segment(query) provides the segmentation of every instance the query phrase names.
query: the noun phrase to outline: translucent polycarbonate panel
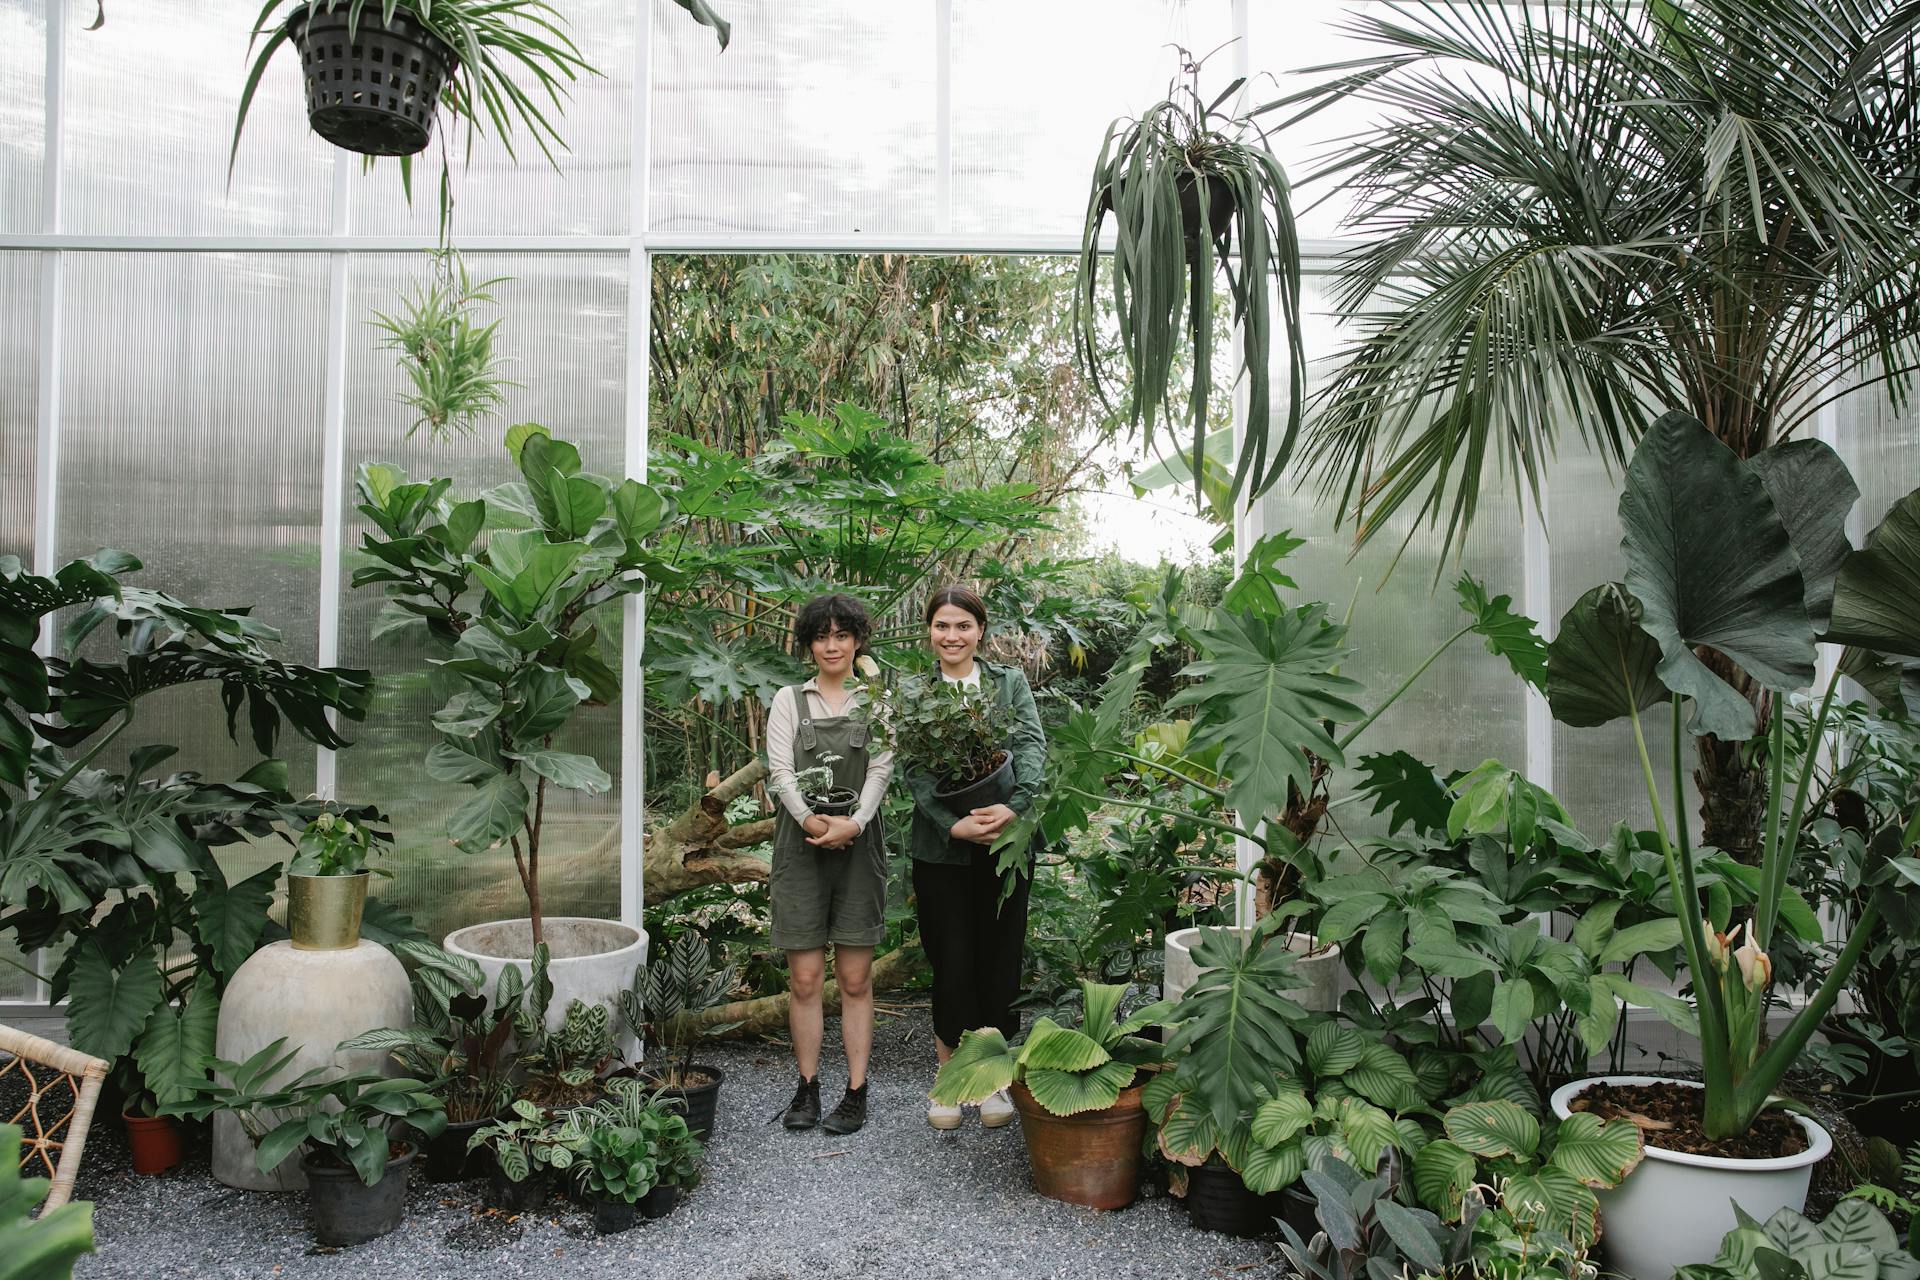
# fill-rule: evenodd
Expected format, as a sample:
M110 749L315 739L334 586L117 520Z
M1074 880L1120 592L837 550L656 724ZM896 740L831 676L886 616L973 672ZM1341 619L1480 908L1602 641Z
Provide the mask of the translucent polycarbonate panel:
M98 31L70 30L67 38L64 152L64 230L108 234L289 234L325 232L330 219L334 149L308 131L297 57L284 45L258 85L230 179L228 167L237 107L247 76L247 45L261 0L206 0L190 5L126 4L108 7L107 21Z
M1910 402L1897 408L1883 388L1869 386L1837 403L1838 428L1836 446L1849 465L1862 493L1850 524L1856 546L1863 542L1893 504L1920 486L1920 407Z
M1617 513L1619 468L1610 476L1602 456L1586 452L1579 441L1570 439L1548 470L1547 522L1550 541L1552 616L1541 620L1544 635L1556 635L1560 618L1587 589L1623 577L1625 566ZM1586 729L1553 724L1553 790L1585 832L1598 839L1621 820L1638 829L1651 828L1652 812L1629 720ZM1664 704L1643 713L1643 725L1667 823L1671 828L1676 812L1672 795L1670 711ZM1694 832L1699 829L1691 747L1687 745L1684 764L1688 778L1684 811Z
M565 30L597 75L582 73L555 108L531 76L518 76L565 140L550 162L529 133L517 129L511 153L495 133L473 142L470 156L464 123L447 130L448 116L442 111L430 148L416 162L413 200L407 201L397 162L384 159L368 170L353 166L351 228L356 234L437 234L439 211L438 188L445 158L452 158L453 236L498 234L527 235L622 234L630 223L632 130L638 25L647 7L632 0L572 0L557 7Z
M58 542L61 561L111 546L134 554L145 566L128 580L209 607L245 607L281 632L280 657L309 664L317 658L327 263L324 258L292 255L132 254L70 254L66 269ZM115 747L167 742L182 749L167 768L195 768L211 778L233 778L259 760L242 718L240 744L229 740L217 686L199 685L160 692L140 701L136 722ZM289 729L278 744L296 795L313 790L315 750Z
M722 53L711 31L694 23L674 3L653 4L651 127L651 229L660 232L759 232L783 234L930 233L936 230L936 121L934 4L927 2L864 5L853 11L841 0L760 0L722 9L733 25L731 46ZM1045 122L1035 118L1028 127L1037 133ZM1010 30L1010 43L1027 38Z
M455 494L469 495L518 477L501 443L508 424L536 420L579 447L587 469L616 477L623 473L628 265L625 255L474 256L467 263L477 274L513 277L495 288L505 318L496 343L514 362L509 372L526 387L509 389L506 410L474 434L436 441L423 431L407 438L413 416L393 398L406 384L391 355L362 321L376 308L386 310L425 264L418 256L357 256L352 263L346 454L349 470L367 460L398 464L412 479L452 476ZM342 662L375 670L377 682L373 715L338 761L338 794L343 800L378 803L392 815L397 836L392 881L378 888L435 936L465 924L524 915L527 908L507 848L466 856L446 841L446 822L468 789L431 780L422 762L435 737L428 720L453 692L427 663L442 652L420 634L371 638L383 595L378 587L350 588L351 571L371 561L358 547L369 522L353 509L350 481L340 633ZM540 876L546 913L617 916L619 908L619 793L592 798L568 791L549 792ZM619 707L580 711L555 746L592 755L617 780L621 772ZM604 653L617 667L620 634L617 612L603 620Z
M1163 0L1065 0L1041 5L1015 0L963 0L952 7L952 102L953 230L961 233L1078 235L1082 229L1092 173L1106 129L1117 118L1134 115L1167 96L1168 84L1181 70L1176 45L1199 57L1215 52L1203 70L1203 89L1211 98L1233 79L1232 23L1228 4L1168 4Z
M1351 612L1349 643L1355 652L1341 671L1366 686L1359 705L1370 712L1466 622L1452 586L1463 573L1470 573L1491 594L1521 598L1525 551L1519 511L1510 491L1489 483L1478 522L1458 557L1441 560L1438 533L1422 529L1408 539L1408 524L1396 521L1351 558L1351 527L1335 529L1333 508L1318 501L1318 485L1297 469L1259 500L1258 528L1269 536L1287 530L1309 541L1283 566L1300 588L1289 595L1290 602L1327 601L1336 620ZM1456 642L1347 752L1350 763L1364 755L1404 750L1445 773L1468 770L1493 757L1517 769L1525 767L1524 685L1504 662L1471 637ZM1310 280L1303 296L1309 353L1317 359L1333 351L1337 339L1318 280ZM1359 808L1342 811L1339 825L1349 833L1372 829Z
M13 555L32 565L35 492L40 296L41 254L0 252L0 313L14 318L11 323L0 325L0 555Z
M45 136L45 78L47 45L45 6L51 0L0 0L0 231L40 232Z
M1253 3L1248 6L1248 40L1252 77L1247 97L1250 110L1326 80L1326 73L1312 74L1311 69L1376 52L1344 30L1345 20L1355 13L1378 12L1383 6L1363 0L1292 0L1288 3ZM1257 117L1269 131L1270 145L1294 185L1299 235L1317 240L1334 237L1352 202L1345 193L1327 191L1324 184L1301 185L1341 139L1364 129L1379 113L1361 100L1347 99L1280 129L1295 112L1284 108Z

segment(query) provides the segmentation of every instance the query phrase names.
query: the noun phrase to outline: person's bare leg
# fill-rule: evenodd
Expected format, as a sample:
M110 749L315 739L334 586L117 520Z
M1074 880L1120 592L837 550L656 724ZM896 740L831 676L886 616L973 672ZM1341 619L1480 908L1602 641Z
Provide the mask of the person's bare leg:
M802 951L787 951L790 980L789 1026L797 1065L801 1076L807 1079L817 1078L823 1031L823 1007L822 998L825 964L825 948Z
M950 1060L954 1050L936 1035L934 1041L938 1066L943 1066Z
M857 1089L865 1084L874 1031L874 1003L872 987L873 947L835 946L834 970L841 1002L842 1036L848 1063L848 1088Z

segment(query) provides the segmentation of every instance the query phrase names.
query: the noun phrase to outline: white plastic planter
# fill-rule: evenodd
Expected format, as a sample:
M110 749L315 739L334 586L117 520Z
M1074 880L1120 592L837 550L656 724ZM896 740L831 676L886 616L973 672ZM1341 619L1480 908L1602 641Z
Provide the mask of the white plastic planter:
M616 921L578 917L545 917L542 929L551 954L548 976L554 990L545 1021L549 1029L558 1029L572 1000L604 1005L613 1012L617 1043L630 1062L639 1059L638 1037L619 1018L618 995L630 988L635 973L646 961L648 938L644 931ZM452 932L443 940L446 951L474 960L486 974L485 992L490 998L500 974L511 964L529 977L533 949L530 919L523 918L475 925Z
M1295 971L1307 980L1308 986L1283 993L1312 1012L1331 1012L1336 1010L1347 977L1340 963L1341 948L1337 943L1318 949L1311 934L1295 932L1284 935L1285 946L1296 955ZM1209 926L1184 929L1168 935L1165 946L1163 997L1172 1001L1178 1001L1196 981L1199 970L1192 953L1207 928L1237 935L1243 948L1249 943L1253 931L1236 927Z
M1809 1149L1793 1156L1751 1160L1711 1157L1663 1149L1647 1143L1645 1160L1615 1189L1597 1191L1602 1211L1601 1249L1609 1270L1640 1280L1670 1280L1678 1266L1709 1262L1717 1255L1724 1235L1736 1225L1733 1203L1761 1222L1783 1207L1803 1211L1813 1166L1831 1152L1831 1139L1822 1127L1803 1116L1795 1116L1807 1134ZM1549 1100L1555 1115L1563 1119L1571 1114L1568 1103L1587 1087L1600 1083L1620 1085L1676 1084L1703 1089L1699 1083L1636 1075L1617 1075L1576 1080L1556 1090Z

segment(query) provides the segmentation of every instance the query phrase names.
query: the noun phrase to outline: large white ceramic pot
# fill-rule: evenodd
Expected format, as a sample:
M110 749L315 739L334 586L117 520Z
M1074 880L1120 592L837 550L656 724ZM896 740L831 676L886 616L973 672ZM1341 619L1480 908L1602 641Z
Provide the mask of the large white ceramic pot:
M548 1029L558 1029L573 999L610 1008L620 1049L630 1061L639 1059L639 1038L619 1016L619 994L631 988L634 974L646 961L648 939L645 931L616 921L581 917L544 917L543 932L551 957L548 973L554 992L545 1017ZM511 965L530 977L533 948L531 920L523 918L475 925L448 933L443 944L448 952L474 960L486 974L486 991L491 994L501 972Z
M1814 1165L1831 1153L1831 1138L1821 1126L1804 1116L1794 1116L1808 1136L1808 1149L1796 1155L1767 1159L1732 1159L1667 1150L1647 1142L1644 1161L1615 1189L1597 1191L1602 1211L1601 1249L1609 1270L1640 1280L1670 1280L1679 1266L1709 1262L1718 1254L1724 1235L1736 1225L1734 1203L1761 1222L1783 1207L1803 1211ZM1550 1106L1561 1120L1571 1114L1569 1102L1587 1087L1602 1083L1617 1085L1677 1084L1704 1089L1699 1083L1632 1074L1582 1079L1560 1087L1551 1095Z
M1285 946L1296 955L1295 970L1309 985L1284 993L1310 1011L1335 1012L1347 977L1340 963L1340 945L1319 946L1311 934L1295 932L1284 935ZM1226 926L1206 926L1179 930L1166 937L1162 997L1172 1001L1180 1000L1197 979L1199 969L1192 952L1208 929L1235 934L1243 948L1249 944L1253 930Z

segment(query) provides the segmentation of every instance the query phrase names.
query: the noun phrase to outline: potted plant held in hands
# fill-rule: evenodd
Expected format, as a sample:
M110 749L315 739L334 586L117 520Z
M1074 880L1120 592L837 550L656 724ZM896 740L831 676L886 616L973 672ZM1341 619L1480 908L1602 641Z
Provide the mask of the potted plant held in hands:
M963 684L934 679L908 681L874 697L873 714L880 733L901 756L926 768L938 781L933 794L956 814L1008 801L1014 791L1013 758L1007 747L1013 724L1011 709Z
M811 768L798 771L795 775L796 784L811 812L821 815L850 816L858 808L859 793L852 789L835 785L831 766L841 760L839 755L827 754L819 757L821 763Z
M1661 1010L1699 1041L1702 1083L1625 1076L1572 1082L1552 1094L1555 1113L1627 1117L1648 1126L1646 1160L1617 1190L1603 1193L1609 1264L1640 1280L1664 1280L1679 1266L1708 1262L1734 1225L1733 1202L1758 1220L1804 1205L1812 1167L1832 1147L1828 1134L1810 1118L1781 1111L1776 1091L1837 999L1878 924L1885 899L1920 882L1920 811L1875 832L1862 882L1870 896L1819 987L1777 1033L1767 1036L1773 946L1790 893L1789 873L1808 803L1809 785L1841 672L1851 673L1886 702L1900 697L1900 663L1920 655L1920 490L1899 501L1859 551L1849 548L1845 519L1859 492L1838 456L1820 441L1794 440L1743 460L1685 413L1670 413L1648 430L1628 467L1619 505L1627 576L1583 594L1564 618L1549 651L1547 693L1554 717L1574 727L1630 720L1691 975L1695 1009ZM1760 864L1750 878L1751 918L1729 929L1726 892L1704 896L1687 821L1667 824L1640 713L1669 702L1672 795L1685 795L1682 748L1689 734L1710 733L1727 742L1764 736L1768 789ZM1790 758L1785 714L1760 722L1748 698L1696 655L1706 650L1772 693L1776 709L1794 688L1813 683L1818 642L1844 645L1797 760ZM1801 929L1820 940L1807 911Z
M1037 1192L1050 1198L1107 1210L1124 1207L1136 1197L1142 1138L1148 1118L1141 1101L1144 1073L1166 1060L1163 1046L1135 1034L1158 1020L1167 1006L1156 1003L1122 1020L1119 1011L1127 987L1082 981L1084 1013L1082 1029L1063 1027L1046 1015L1036 1019L1019 1047L1010 1046L998 1028L965 1031L950 1060L940 1069L930 1096L947 1105L974 1104L1001 1090L1010 1090L1021 1120Z
M530 976L536 946L549 945L554 997L547 1007L547 1026L555 1030L574 1000L611 1008L645 958L645 932L617 921L544 915L540 877L550 795L558 789L599 796L611 788L611 777L593 757L557 746L580 707L619 702L620 677L602 654L601 629L605 608L647 588L648 576L665 570L642 545L666 516L666 503L656 491L631 479L618 482L584 471L578 450L533 423L509 430L505 444L521 478L468 500L451 500L449 479L412 483L393 466L362 465L356 482L361 512L374 523L363 546L376 563L354 572L354 587L382 586L390 597L374 630L377 638L401 627L422 626L444 651L433 663L459 687L432 719L439 738L426 757L427 771L438 780L471 788L449 820L447 835L464 852L508 848L528 904L528 916L458 929L444 940L448 951L475 961L492 982L509 965ZM488 529L499 517L519 527Z

